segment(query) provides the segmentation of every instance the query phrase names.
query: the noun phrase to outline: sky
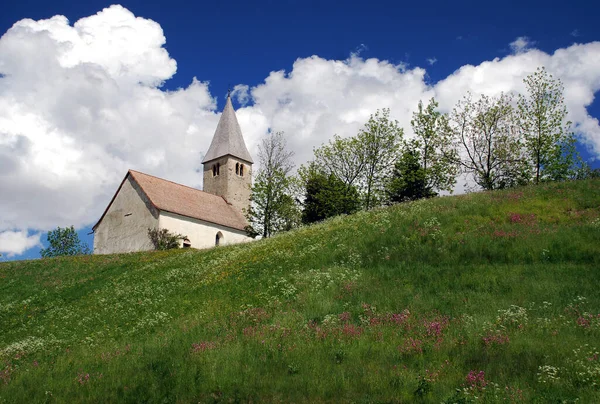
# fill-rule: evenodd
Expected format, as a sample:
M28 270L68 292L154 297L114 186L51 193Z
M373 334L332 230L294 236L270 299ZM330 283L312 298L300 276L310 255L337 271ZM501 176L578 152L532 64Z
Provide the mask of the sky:
M578 150L591 166L600 168L600 103L596 99L600 86L600 3L589 1L450 2L444 1L415 2L381 1L360 2L292 1L166 2L128 1L123 3L21 0L2 5L0 20L0 260L38 258L48 230L74 225L84 242L93 243L92 229L130 168L201 189L201 160L213 136L229 87L248 148L255 157L259 143L269 131L284 131L297 166L311 159L313 150L336 135L353 137L377 109L388 108L410 138L410 120L419 100L437 99L442 112L449 112L467 92L494 96L504 92L524 92L523 78L542 66L563 82L566 105L578 140Z

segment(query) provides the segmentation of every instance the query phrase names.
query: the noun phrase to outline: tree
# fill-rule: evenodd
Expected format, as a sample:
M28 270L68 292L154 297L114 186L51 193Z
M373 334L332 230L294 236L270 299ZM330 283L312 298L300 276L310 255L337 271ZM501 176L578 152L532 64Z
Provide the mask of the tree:
M245 214L251 225L246 231L250 236L261 234L266 238L277 232L288 230L297 225L300 219L299 210L295 201L289 194L291 181L289 173L293 168L292 158L294 153L288 150L283 132L277 132L268 135L261 143L259 147L259 161L260 167L253 185L251 195L251 206Z
M452 191L455 184L458 172L457 155L452 145L452 135L449 123L448 117L436 110L438 104L433 97L424 110L423 103L419 100L417 112L413 113L411 124L415 137L406 143L405 147L415 152L409 155L403 155L403 158L407 159L415 155L419 156L419 164L422 169L424 178L423 190L429 190L425 193L430 196L440 191Z
M350 214L359 210L360 206L360 201L359 194L356 187L347 185L333 174L320 171L316 169L310 169L306 179L304 204L302 214L302 222L306 224L313 223L324 219L342 214Z
M589 179L600 178L600 168L593 169L589 164L583 161L579 157L579 163L576 168L572 177L572 179L578 180Z
M396 203L432 197L437 194L427 184L427 175L425 170L421 164L422 159L419 150L411 148L406 148L402 153L400 158L397 161L391 178L386 189L387 196L390 203Z
M564 102L562 82L554 78L542 67L524 79L528 95L527 97L520 95L518 102L518 120L531 172L532 181L537 185L540 181L565 179L572 176L575 169L577 154L575 148L575 136L570 130L571 122L566 120L567 110Z
M315 158L314 164L321 170L328 174L332 174L344 183L347 187L351 187L357 183L363 175L366 161L365 156L362 150L362 145L356 137L346 138L341 138L337 133L329 143L314 150Z
M477 184L484 189L489 190L504 188L523 183L525 170L521 151L521 147L515 122L513 109L510 96L502 94L498 97L489 97L484 95L477 101L473 101L470 93L459 101L450 118L457 155L462 157L456 161L461 165L463 172L471 175Z
M89 246L85 243L81 241L73 226L63 228L58 227L54 230L48 232L47 236L47 240L49 244L48 248L42 249L40 251L40 255L44 258L62 256L68 256L85 255L91 253Z
M349 138L342 138L337 135L327 144L315 150L315 164L326 174L330 174L345 184L348 190L356 187L362 193L365 209L369 209L376 205L381 198L385 187L385 180L391 174L403 133L397 122L389 119L389 109L384 109L373 114L356 136Z
M402 138L403 134L403 130L398 126L398 122L389 118L390 109L384 109L372 115L358 135L358 141L364 164L363 184L364 190L364 206L368 210L377 204L382 198L385 187L385 182L392 172Z

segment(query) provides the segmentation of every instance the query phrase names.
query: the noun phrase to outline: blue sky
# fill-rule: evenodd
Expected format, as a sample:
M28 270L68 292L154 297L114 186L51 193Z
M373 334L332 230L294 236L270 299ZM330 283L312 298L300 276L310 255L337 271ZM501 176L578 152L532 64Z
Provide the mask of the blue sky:
M600 7L592 2L413 2L306 2L286 1L258 2L164 2L128 1L103 13L109 2L23 1L4 4L0 20L0 111L0 181L0 209L0 251L5 259L37 258L47 229L74 224L91 246L90 228L97 220L129 167L193 186L202 186L197 172L203 151L208 146L229 86L236 87L234 103L251 152L267 130L285 130L295 150L298 165L308 159L313 147L327 141L335 132L347 137L355 132L377 108L388 107L407 131L411 112L419 100L435 96L446 110L466 92L519 91L522 78L541 64L563 80L574 120L591 148L580 145L579 150L594 167L598 166L600 103L594 99L600 86L600 29L597 23ZM56 14L68 18L42 23ZM27 17L30 21L11 26ZM74 23L85 20L77 30Z

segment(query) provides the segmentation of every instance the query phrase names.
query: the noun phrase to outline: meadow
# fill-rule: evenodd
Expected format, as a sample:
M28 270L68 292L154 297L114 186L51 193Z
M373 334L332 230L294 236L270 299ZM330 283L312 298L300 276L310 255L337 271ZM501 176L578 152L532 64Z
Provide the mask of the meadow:
M600 402L600 180L586 180L430 199L335 218L257 242L204 250L180 250L0 263L0 403L105 402L430 402L438 403L497 402Z

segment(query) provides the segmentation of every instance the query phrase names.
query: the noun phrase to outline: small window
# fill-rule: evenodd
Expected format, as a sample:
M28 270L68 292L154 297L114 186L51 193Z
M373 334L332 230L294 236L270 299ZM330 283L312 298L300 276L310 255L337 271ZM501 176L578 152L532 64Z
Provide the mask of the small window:
M191 247L191 243L189 239L188 238L184 238L183 241L183 248L189 248Z
M217 174L216 165L213 165L212 168L213 176L216 176Z
M238 163L236 163L236 175L239 175L240 168L240 164Z
M238 175L243 176L244 174L244 165L242 164L240 164L240 168L239 170L240 174Z
M220 174L219 170L220 172L220 163L217 163L216 166L216 175L219 175Z
M215 237L215 246L219 246L220 245L223 238L223 234L220 232L218 232Z

